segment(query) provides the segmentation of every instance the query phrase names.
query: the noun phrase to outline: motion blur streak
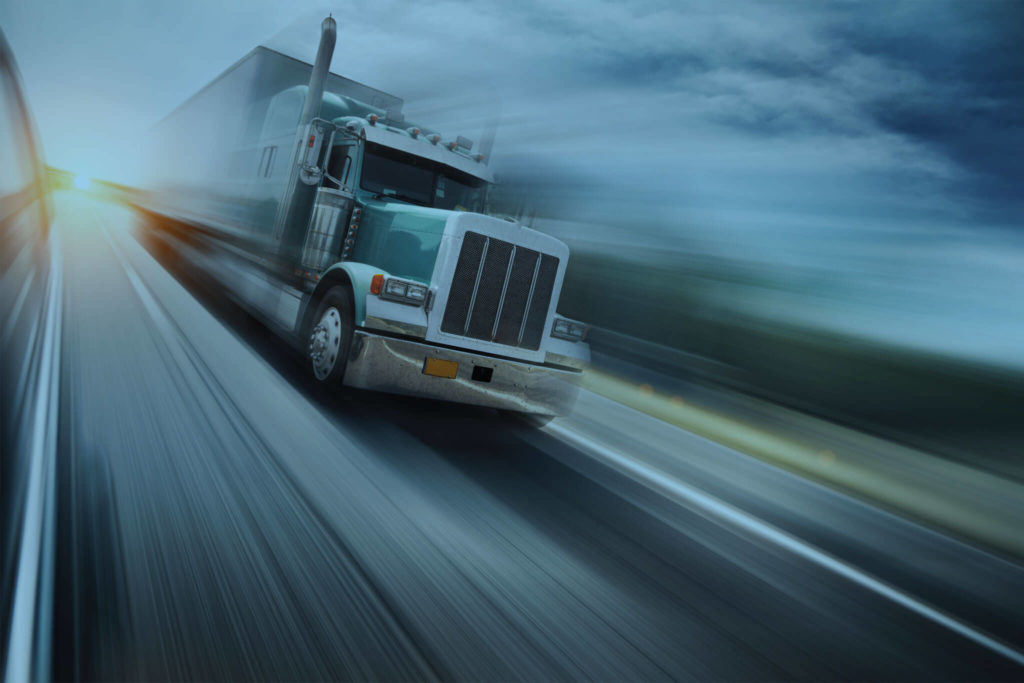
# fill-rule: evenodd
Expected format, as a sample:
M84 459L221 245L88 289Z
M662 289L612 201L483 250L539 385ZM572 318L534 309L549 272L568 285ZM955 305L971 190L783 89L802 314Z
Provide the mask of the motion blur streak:
M370 393L316 391L299 358L212 288L202 275L150 240L149 220L122 206L78 193L58 193L64 281L53 676L58 678L173 679L768 679L1008 679L1022 674L1012 656L1024 646L1018 622L1024 604L1024 569L1013 563L808 481L586 391L574 414L539 432L480 411ZM979 633L1007 644L1001 654Z
M23 96L18 70L4 36L0 31L0 309L4 318L0 327L0 545L2 549L0 647L5 681L46 680L50 671L56 512L55 491L58 382L60 378L62 303L63 295L59 248L48 230L51 215L43 162L31 115Z
M1024 665L1024 655L959 621L905 594L793 537L693 488L639 465L628 457L578 436L571 431L557 425L549 428L567 441L579 445L581 449L593 451L630 475L649 484L653 489L677 499L683 504L711 518L736 527L747 533L777 545L826 569L846 578L968 638L1019 664Z
M60 370L62 280L61 273L59 239L53 239L50 245L52 261L44 308L38 355L32 364L36 366L35 387L24 395L31 401L26 421L31 427L26 437L29 471L17 559L5 681L26 681L34 671L37 678L45 679L50 657L49 645L53 611L52 605L56 522L56 465L58 401Z

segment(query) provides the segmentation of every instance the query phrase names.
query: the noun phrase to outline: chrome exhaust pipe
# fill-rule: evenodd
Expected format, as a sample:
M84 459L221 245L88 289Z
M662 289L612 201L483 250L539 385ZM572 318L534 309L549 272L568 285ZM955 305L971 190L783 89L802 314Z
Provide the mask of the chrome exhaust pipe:
M336 41L337 29L335 20L330 16L323 20L321 27L321 38L309 83L306 101L300 119L300 127L304 128L306 126L319 116L325 85L329 72Z
M286 262L297 261L301 248L301 241L310 218L313 199L320 174L302 159L307 155L318 157L323 140L316 142L311 137L307 147L304 140L311 130L310 125L319 117L325 87L336 42L337 24L330 15L321 23L321 37L311 74L305 102L299 121L289 179L279 207L275 222L274 239L278 241L278 251L284 258Z

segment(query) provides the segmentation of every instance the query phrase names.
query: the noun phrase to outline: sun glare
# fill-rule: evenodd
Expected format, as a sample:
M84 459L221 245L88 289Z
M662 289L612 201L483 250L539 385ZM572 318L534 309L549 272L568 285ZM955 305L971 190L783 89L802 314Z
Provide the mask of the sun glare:
M73 183L74 187L81 190L88 190L91 185L91 181L89 177L81 174L75 176Z

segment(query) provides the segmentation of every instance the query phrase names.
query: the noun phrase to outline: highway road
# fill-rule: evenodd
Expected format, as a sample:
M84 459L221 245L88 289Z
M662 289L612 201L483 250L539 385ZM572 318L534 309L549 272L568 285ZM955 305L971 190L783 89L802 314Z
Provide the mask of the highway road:
M138 238L139 217L126 207L67 192L56 197L61 302L57 393L53 677L92 679L796 680L1003 680L1024 678L1024 568L591 394L583 393L574 415L536 431L489 413L385 395L319 391L305 379L302 359L185 268L155 259Z

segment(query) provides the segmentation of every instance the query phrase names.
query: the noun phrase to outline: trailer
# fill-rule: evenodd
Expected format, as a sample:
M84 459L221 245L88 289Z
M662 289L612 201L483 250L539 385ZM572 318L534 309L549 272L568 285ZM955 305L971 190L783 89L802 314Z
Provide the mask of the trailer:
M151 172L138 203L172 231L183 256L211 276L232 297L308 355L308 368L317 382L472 404L533 416L535 423L569 412L589 357L585 324L557 315L557 305L570 253L565 243L506 217L488 215L489 191L494 182L486 154L461 135L450 139L433 130L404 120L402 99L329 72L336 32L334 19L323 20L319 49L312 65L261 46L252 51L153 127L146 165Z

